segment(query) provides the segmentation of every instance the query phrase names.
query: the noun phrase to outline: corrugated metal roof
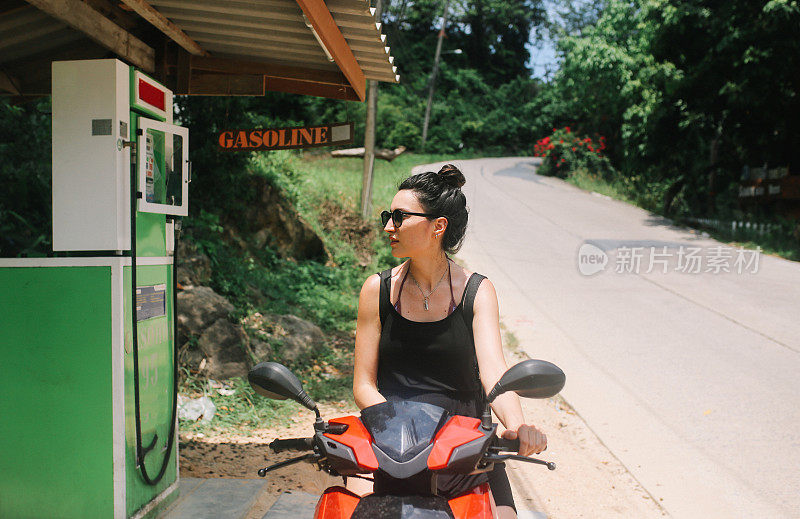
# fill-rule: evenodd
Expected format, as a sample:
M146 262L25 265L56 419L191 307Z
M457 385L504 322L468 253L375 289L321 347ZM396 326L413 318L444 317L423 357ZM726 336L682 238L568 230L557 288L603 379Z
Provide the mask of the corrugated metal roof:
M107 4L98 0L29 0L33 5L21 0L0 1L0 91L28 95L41 95L49 92L49 61L69 59L87 59L116 56L164 79L177 76L175 44L189 51L197 60L189 65L192 86L196 77L207 89L194 91L194 87L183 92L223 94L230 91L215 82L222 75L251 86L239 90L239 95L258 95L258 82L248 80L263 75L267 81L264 89L350 99L364 97L363 78L387 82L400 81L394 61L369 0L188 0L124 0ZM170 49L159 58L155 49L163 48L164 34L172 40ZM209 69L209 61L218 57L232 64L221 69L218 61ZM323 40L335 47L325 49ZM346 90L330 89L339 86Z
M302 10L295 0L255 0L249 1L229 0L224 2L208 0L151 0L152 5L212 55L280 64L299 64L322 70L339 70L328 59L321 45L305 22ZM375 16L367 0L330 0L325 3L367 79L391 82L398 81L396 70Z

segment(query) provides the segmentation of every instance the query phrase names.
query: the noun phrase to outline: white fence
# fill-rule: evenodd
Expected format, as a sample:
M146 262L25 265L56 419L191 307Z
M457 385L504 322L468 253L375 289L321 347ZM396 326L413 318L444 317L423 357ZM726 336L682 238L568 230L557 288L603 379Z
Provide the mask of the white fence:
M772 224L738 221L724 221L716 219L698 218L690 218L685 219L692 223L720 230L729 230L733 235L740 234L750 236L763 236L780 230L780 226L776 224Z

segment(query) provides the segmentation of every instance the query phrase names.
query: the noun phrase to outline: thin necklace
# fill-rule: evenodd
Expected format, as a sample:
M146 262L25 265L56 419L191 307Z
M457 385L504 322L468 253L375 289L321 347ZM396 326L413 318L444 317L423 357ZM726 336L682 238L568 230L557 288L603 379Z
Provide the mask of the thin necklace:
M447 261L448 268L444 271L440 279L431 291L426 295L421 287L418 283L412 273L411 278L412 280L419 290L423 297L423 304L424 310L429 311L429 298L436 290L441 284L443 280L445 275L449 272L449 261ZM410 270L410 264L409 266L409 272Z

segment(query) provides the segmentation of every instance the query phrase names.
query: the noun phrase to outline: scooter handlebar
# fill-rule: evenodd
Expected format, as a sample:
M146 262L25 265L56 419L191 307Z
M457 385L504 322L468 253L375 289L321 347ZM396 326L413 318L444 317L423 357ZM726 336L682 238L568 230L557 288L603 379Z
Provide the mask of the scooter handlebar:
M519 452L520 442L518 438L514 439L509 439L498 437L495 444L501 451L514 452Z
M489 462L496 463L503 462L507 460L515 460L544 465L550 470L556 470L555 463L516 454L500 454L503 452L519 452L519 448L520 444L519 439L506 439L501 437L497 437L487 453L484 455L483 462Z
M288 450L299 451L308 451L313 449L313 438L294 438L290 439L277 439L268 444L271 450L276 453Z

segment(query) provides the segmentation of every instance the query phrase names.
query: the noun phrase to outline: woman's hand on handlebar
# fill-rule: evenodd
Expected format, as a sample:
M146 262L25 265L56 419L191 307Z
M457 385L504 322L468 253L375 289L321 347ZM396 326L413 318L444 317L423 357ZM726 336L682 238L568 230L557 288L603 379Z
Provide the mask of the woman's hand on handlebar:
M313 438L294 438L290 439L274 439L268 446L276 453L287 450L298 451L308 451L313 449Z
M537 454L547 449L547 440L546 435L532 425L524 424L518 427L516 431L508 429L502 433L502 438L509 439L519 439L520 446L518 453L524 456L528 456L532 454Z

